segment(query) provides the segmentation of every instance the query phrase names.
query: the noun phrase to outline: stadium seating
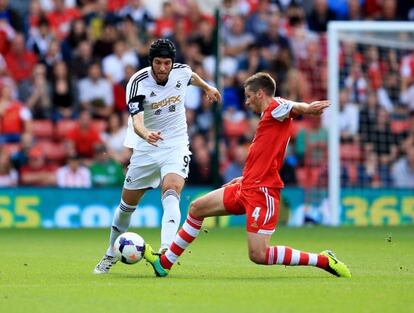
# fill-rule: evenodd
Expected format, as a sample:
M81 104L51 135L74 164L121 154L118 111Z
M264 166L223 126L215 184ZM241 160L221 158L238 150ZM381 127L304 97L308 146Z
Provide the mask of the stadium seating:
M347 162L348 161L358 161L358 162L362 160L362 153L361 148L359 144L347 143L345 145L345 143L340 146L340 155L341 161Z
M32 123L32 130L34 137L41 139L52 139L52 138L54 134L54 126L51 120L34 120Z
M56 126L56 133L59 139L60 138L64 138L69 131L77 124L77 121L69 120L59 120Z
M53 162L59 163L63 163L65 159L66 155L66 151L64 142L55 142L48 140L40 140L37 145L41 148L47 159Z

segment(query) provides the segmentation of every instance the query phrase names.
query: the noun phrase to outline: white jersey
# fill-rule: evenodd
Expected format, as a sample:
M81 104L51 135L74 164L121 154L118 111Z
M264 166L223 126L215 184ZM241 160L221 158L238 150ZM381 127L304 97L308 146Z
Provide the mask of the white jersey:
M182 146L186 147L189 143L184 103L185 102L186 90L192 75L192 69L187 65L174 63L167 82L165 86L158 85L151 73L152 71L151 67L147 67L139 71L132 76L129 81L126 88L126 103L131 108L138 108L141 104L136 99L140 97L143 98L143 104L144 124L147 129L157 131L161 131L161 135L164 140L157 142L158 148L149 144L135 133L133 128L131 115L129 118L127 133L124 142L125 146L136 150L149 152L155 149L175 147Z

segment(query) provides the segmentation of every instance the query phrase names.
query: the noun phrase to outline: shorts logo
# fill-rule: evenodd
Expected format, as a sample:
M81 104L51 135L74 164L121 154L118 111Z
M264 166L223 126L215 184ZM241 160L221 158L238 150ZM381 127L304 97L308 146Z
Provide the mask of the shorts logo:
M253 228L258 228L258 224L255 222L253 222L250 226Z
M127 176L129 177L126 177L126 181L127 183L131 183L132 179L131 176Z
M178 80L175 87L176 89L180 89L182 84L181 84L180 80Z

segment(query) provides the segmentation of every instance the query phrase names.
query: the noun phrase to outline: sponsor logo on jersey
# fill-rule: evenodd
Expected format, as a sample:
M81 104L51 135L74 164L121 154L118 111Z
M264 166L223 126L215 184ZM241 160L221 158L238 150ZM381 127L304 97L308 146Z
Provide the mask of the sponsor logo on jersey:
M182 84L181 85L181 81L179 80L178 80L175 87L176 89L180 89Z
M181 102L181 95L177 95L179 96L172 96L168 98L162 100L158 102L152 103L151 106L152 109L156 109L174 104Z
M150 97L155 97L156 96L155 92L152 91L150 95Z

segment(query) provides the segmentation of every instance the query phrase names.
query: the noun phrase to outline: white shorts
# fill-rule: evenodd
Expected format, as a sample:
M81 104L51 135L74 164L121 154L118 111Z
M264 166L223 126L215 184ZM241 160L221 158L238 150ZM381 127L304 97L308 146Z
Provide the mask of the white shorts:
M162 180L167 174L172 173L179 175L185 179L188 177L191 151L187 147L183 148L160 149L159 151L149 153L136 150L133 151L124 182L124 189L133 190L151 188L157 188L161 185Z

